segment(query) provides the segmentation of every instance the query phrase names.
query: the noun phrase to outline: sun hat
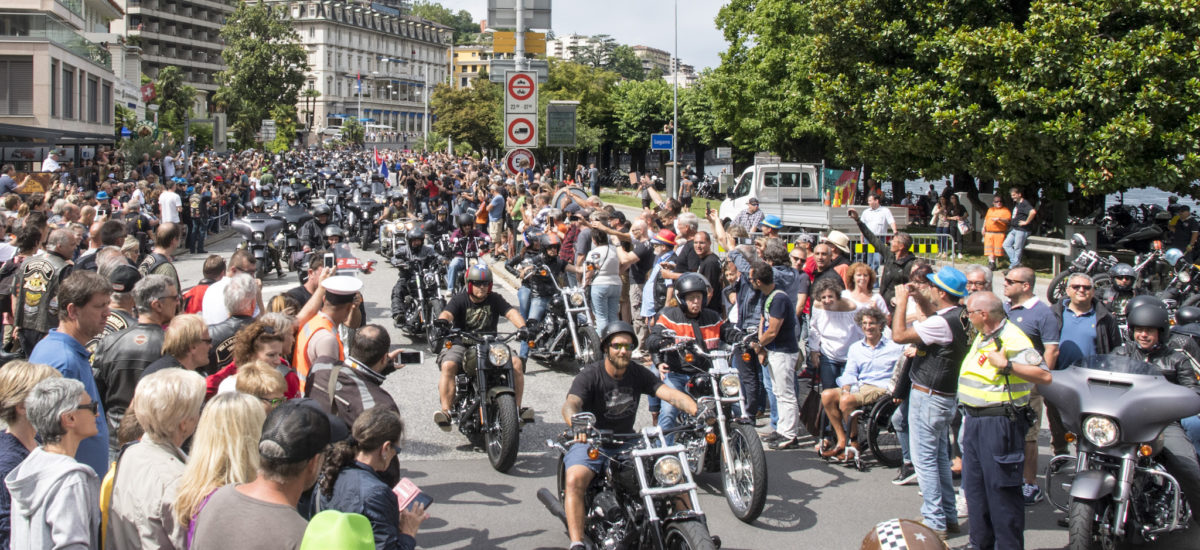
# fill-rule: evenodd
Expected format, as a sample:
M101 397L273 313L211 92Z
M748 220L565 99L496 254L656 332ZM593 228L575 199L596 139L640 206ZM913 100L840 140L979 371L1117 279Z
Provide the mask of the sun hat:
M848 236L841 232L834 230L835 231L830 231L825 239L826 242L836 247L846 254L850 253Z
M653 244L658 244L672 247L676 246L676 237L675 233L668 229L662 229L652 239Z
M966 282L965 274L956 268L948 266L944 266L936 273L928 274L927 277L934 285L952 295L960 298L966 296Z
M780 217L775 215L766 215L760 223L765 226L770 228L777 229L782 228L782 221Z

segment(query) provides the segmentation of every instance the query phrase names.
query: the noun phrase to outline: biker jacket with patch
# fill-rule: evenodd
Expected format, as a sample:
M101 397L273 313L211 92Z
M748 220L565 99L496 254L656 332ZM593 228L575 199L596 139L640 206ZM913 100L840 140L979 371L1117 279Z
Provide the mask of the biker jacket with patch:
M703 308L695 318L689 318L680 306L664 308L658 315L645 342L647 349L652 350L655 364L666 363L672 372L682 372L682 361L678 353L661 353L657 350L675 343L673 339L663 333L668 329L673 330L680 337L690 337L707 350L715 349L721 341L729 343L737 339L737 329L730 323L725 323L721 315L710 309ZM697 356L697 364L703 359ZM706 364L701 368L707 368Z
M1165 346L1159 345L1148 351L1142 349L1135 343L1127 342L1112 352L1116 355L1123 356L1150 363L1157 367L1168 381L1187 387L1200 395L1200 388L1192 362L1184 353L1169 345Z
M47 252L42 255L31 257L24 262L13 281L14 325L22 329L38 331L44 333L58 326L58 318L59 306L57 297L59 285L72 271L73 263L53 252Z
M254 319L248 316L233 316L219 323L209 326L210 338L212 343L209 354L209 365L201 372L206 376L213 374L234 360L233 349L236 333L242 328L251 323Z
M101 340L94 354L92 363L97 388L108 419L111 435L115 437L122 417L133 398L136 386L147 366L162 357L164 330L159 324L140 323L130 328L110 334Z

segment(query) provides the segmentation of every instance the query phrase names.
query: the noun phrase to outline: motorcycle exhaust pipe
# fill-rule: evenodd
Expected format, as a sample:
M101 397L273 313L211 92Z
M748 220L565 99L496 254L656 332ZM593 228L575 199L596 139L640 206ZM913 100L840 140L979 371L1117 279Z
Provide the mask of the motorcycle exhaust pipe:
M564 506L548 488L542 488L537 491L537 497L542 503L548 511L561 520L565 525L566 521Z

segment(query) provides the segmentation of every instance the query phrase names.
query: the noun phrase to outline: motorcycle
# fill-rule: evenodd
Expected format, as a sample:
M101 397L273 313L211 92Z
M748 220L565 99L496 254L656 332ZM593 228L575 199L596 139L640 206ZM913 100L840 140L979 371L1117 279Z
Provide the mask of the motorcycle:
M597 457L608 448L622 449L611 455L603 472L594 477L584 496L585 523L584 534L588 548L682 548L714 550L720 547L720 538L710 535L705 516L699 506L697 487L691 472L684 464L688 460L683 445L668 445L665 436L698 429L694 424L683 425L666 432L657 426L647 427L635 434L617 434L595 428L596 417L591 413L578 413L572 417L571 431L556 440L547 440L546 445L558 453L557 495L544 487L536 494L548 511L566 523L566 514L564 509L566 474L563 459L571 442L581 435L586 435L586 443L590 457ZM679 510L675 504L685 494L690 500L691 508Z
M456 339L469 348L455 380L455 392L450 414L452 421L474 446L485 448L490 463L496 471L507 472L514 464L518 454L520 423L513 380L512 349L506 344L520 333L493 333L467 332L454 328L448 320L438 319L434 321L434 341L446 341L447 346Z
M667 330L667 336L675 339L676 343L662 349L661 353L677 353L690 376L685 391L695 399L709 397L722 405L717 408L716 432L711 426L704 432L684 432L676 436L676 441L687 449L688 463L693 475L720 470L727 503L736 518L750 524L761 514L767 495L767 464L761 440L756 432L752 421L741 416L744 404L738 370L732 366L731 355L747 348L756 335L748 335L739 343L729 348L705 351L693 338L676 336ZM735 404L739 414L735 414ZM699 365L711 365L706 368Z
M392 264L399 266L395 257L399 250L405 246L405 236L407 232L420 225L420 220L396 220L392 221L386 221L381 225L382 237L379 250L380 255L387 257Z
M530 346L530 356L558 368L563 368L572 361L581 366L587 365L600 358L600 338L595 328L591 309L588 305L584 289L578 286L561 287L546 265L536 266L526 277L540 276L551 279L558 293L551 299L542 321L533 324L533 342Z
M1200 266L1181 258L1175 263L1173 275L1165 287L1157 295L1160 299L1173 301L1183 307L1200 305Z
M1100 295L1101 289L1112 286L1112 280L1107 271L1119 262L1114 256L1101 257L1096 251L1088 247L1087 238L1080 234L1075 234L1071 240L1071 247L1080 250L1068 268L1056 275L1047 288L1047 298L1051 304L1056 304L1062 301L1066 296L1067 284L1071 276L1077 273L1083 273L1093 277L1093 284L1096 288L1096 295Z
M1112 548L1123 542L1141 543L1152 542L1164 534L1187 528L1192 514L1177 480L1167 472L1159 457L1163 447L1163 432L1166 427L1182 418L1200 413L1200 397L1190 389L1168 382L1153 365L1121 356L1101 355L1088 357L1065 370L1055 371L1053 384L1038 387L1045 400L1058 408L1070 441L1076 433L1076 455L1058 455L1046 466L1045 483L1048 488L1062 487L1069 495L1069 500L1048 490L1048 498L1055 507L1068 512L1070 549Z
M470 266L481 262L480 258L488 245L489 241L486 236L478 236L474 237L464 237L459 244L464 252L463 256L465 263L462 273L465 274ZM454 282L454 286L452 290L452 294L456 295L466 290L466 283L464 277L458 277ZM452 253L449 257L453 260L456 256Z
M252 214L233 221L230 226L241 236L242 241L237 247L250 250L256 261L255 277L262 280L274 265L281 274L282 270L278 263L277 251L270 244L284 227L284 222L263 214Z
M407 271L409 275L402 317L398 325L409 336L428 334L434 320L446 306L439 292L439 282L443 280L444 273L440 268L440 263L436 257L419 262L412 258L404 258L397 261L404 261L396 266ZM440 348L440 344L430 337L430 351L436 353Z
M312 216L307 209L300 207L291 207L285 206L277 211L274 217L284 223L283 229L274 239L275 248L283 252L287 264L287 268L291 271L299 271L307 267L301 264L304 257L303 246L299 239L299 230Z
M375 220L384 206L376 202L368 191L355 191L355 196L348 206L347 222L346 227L348 240L357 242L362 249L367 251L377 232Z

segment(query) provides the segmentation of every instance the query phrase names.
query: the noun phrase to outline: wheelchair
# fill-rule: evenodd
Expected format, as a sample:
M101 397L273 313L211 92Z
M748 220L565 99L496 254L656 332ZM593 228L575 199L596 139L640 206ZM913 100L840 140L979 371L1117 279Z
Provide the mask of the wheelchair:
M878 464L887 468L898 468L903 460L899 437L891 421L892 416L899 405L893 402L892 396L889 392L870 405L858 408L844 420L848 434L852 426L857 425L857 435L854 440L858 445L848 445L845 450L845 463L852 464L858 471L864 471L867 466L862 449L869 449ZM814 435L820 441L824 441L824 435L829 428L829 420L823 409L820 412L819 427ZM822 392L821 384L814 384L812 391Z

